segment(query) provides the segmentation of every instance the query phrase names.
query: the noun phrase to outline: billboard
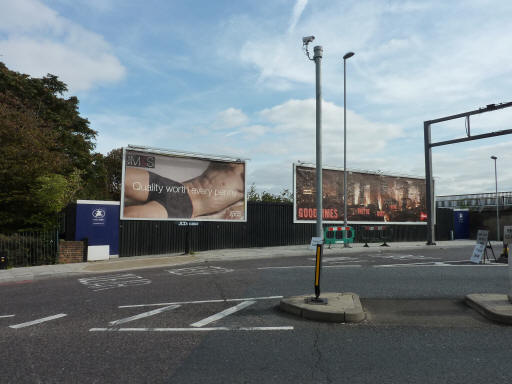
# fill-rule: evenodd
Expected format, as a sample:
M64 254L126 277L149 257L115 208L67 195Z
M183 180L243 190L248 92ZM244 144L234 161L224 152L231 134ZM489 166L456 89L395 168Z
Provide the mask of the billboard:
M389 223L410 224L426 223L426 186L425 179L419 178L395 176L371 173L347 171L347 206L348 214L347 219L350 223L373 224ZM316 167L302 164L294 164L294 223L308 223L315 222L317 217L316 206ZM344 185L344 170L324 168L322 173L323 197L323 220L327 223L344 223L343 201Z
M121 205L121 219L130 220L169 220L192 221L223 221L246 222L246 206L245 161L204 155L184 154L144 148L129 147L123 149L123 167Z

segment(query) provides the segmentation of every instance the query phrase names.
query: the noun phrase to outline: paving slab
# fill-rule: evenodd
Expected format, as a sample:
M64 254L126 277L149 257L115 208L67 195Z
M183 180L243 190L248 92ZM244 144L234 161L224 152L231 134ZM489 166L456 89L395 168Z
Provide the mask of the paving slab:
M499 323L512 325L512 303L509 299L508 295L504 294L470 294L466 296L466 302L467 304L485 317L491 320Z
M288 313L304 318L318 321L344 323L349 322L359 322L365 319L366 315L363 309L358 295L354 293L334 293L324 293L320 295L320 299L326 300L326 303L316 303L310 299L314 298L313 294L296 296L281 299L280 309Z

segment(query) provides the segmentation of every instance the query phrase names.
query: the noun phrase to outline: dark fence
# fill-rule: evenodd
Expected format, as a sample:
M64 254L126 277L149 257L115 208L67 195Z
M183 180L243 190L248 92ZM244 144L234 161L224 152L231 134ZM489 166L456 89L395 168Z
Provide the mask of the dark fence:
M487 207L478 211L470 211L470 238L475 239L478 229L485 229L489 230L489 240L497 240L497 230L496 207ZM503 208L499 207L499 212L500 236L500 240L503 240L503 226L512 226L512 208L508 207Z
M0 254L7 256L7 263L8 267L17 267L41 265L51 264L55 264L57 258L58 248L58 230L45 232L22 232L9 235L0 234Z
M130 256L184 252L187 248L193 251L200 251L229 248L243 248L309 244L315 233L315 224L293 224L293 205L284 203L248 203L247 223L211 222L199 222L199 226L180 226L178 221L139 221L125 220L120 223L120 256ZM426 225L390 225L393 233L392 241L422 241L426 239ZM364 225L353 225L356 231L355 242L362 242L361 233Z
M477 231L480 229L485 229L489 231L489 239L493 240L497 240L497 232L496 207L482 207L478 210L469 210L469 228L470 230L469 239L476 239ZM453 208L436 208L436 240L450 240L451 238L450 232L455 230L454 225L453 212ZM512 207L499 207L500 229L500 240L503 240L503 226L512 226Z

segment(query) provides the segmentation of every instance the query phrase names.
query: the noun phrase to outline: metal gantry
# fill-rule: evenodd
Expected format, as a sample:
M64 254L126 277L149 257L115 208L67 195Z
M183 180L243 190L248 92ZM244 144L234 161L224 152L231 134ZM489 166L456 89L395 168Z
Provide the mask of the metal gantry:
M424 137L425 159L426 188L427 208L427 245L435 245L435 236L433 214L435 209L434 204L432 161L432 148L434 147L487 138L510 134L512 133L512 129L503 130L476 135L471 135L470 126L470 116L474 115L506 108L512 106L511 102L496 104L490 104L483 108L471 111L449 116L427 121L424 122ZM460 118L466 118L466 137L432 143L431 140L431 125Z

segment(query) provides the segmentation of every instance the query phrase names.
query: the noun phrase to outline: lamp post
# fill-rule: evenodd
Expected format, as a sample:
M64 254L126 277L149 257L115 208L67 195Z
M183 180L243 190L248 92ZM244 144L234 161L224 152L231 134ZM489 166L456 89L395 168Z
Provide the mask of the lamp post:
M494 160L495 170L495 176L496 196L496 213L497 233L497 240L500 241L500 233L499 214L499 204L498 195L497 176L497 164L496 166L497 161L497 157L495 156L491 156L490 158Z
M347 219L348 214L347 209L347 180L346 159L346 144L347 140L346 117L346 60L353 56L355 54L352 52L348 52L343 56L344 72L344 227L346 228L348 224ZM343 231L344 235L344 248L350 247L349 246L346 240L346 231L347 230Z
M313 36L307 36L303 38L303 48L308 59L315 62L316 86L316 202L317 210L316 237L321 240L316 246L315 281L315 297L306 301L312 304L325 304L326 300L320 298L320 277L322 264L323 242L323 225L322 220L323 216L322 201L323 196L322 183L322 123L321 109L322 105L321 86L321 60L323 56L323 50L322 46L315 46L313 59L310 56L308 45L316 38Z
M322 115L321 110L322 106L321 85L321 61L323 54L323 50L322 46L315 46L313 59L310 56L308 45L316 38L313 36L303 37L303 48L308 59L315 62L316 90L316 201L317 211L316 234L317 237L323 238L323 224L322 220L323 216L322 197L323 197L322 184Z

